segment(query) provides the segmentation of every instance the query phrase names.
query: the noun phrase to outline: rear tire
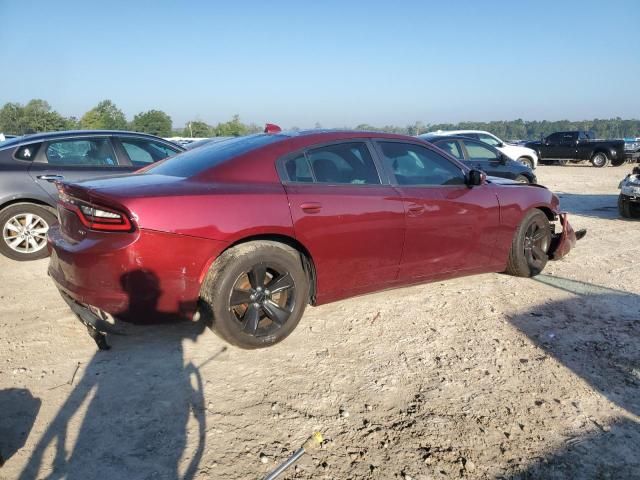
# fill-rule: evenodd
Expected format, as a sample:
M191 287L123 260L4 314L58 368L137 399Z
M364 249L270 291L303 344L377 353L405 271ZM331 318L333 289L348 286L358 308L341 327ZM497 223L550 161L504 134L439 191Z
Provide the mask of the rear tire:
M44 207L31 203L25 203L14 204L0 211L0 228L2 235L0 239L0 253L9 258L19 261L30 261L48 257L49 253L46 245L48 228L58 223L57 217Z
M223 252L210 267L200 292L200 311L214 332L226 341L243 349L252 349L268 347L285 339L299 323L309 300L309 281L302 264L300 253L288 245L272 241L254 241L238 245Z
M515 233L510 251L506 270L505 272L511 275L521 277L532 277L542 272L545 267L548 260L547 252L551 244L551 231L549 222L545 214L539 210L535 209L526 214Z
M529 179L525 176L523 175L518 175L514 180L519 183L527 184L531 183Z
M561 160L557 160L557 164L561 166L566 166L569 162L569 160L567 159L559 159Z
M592 165L597 168L602 168L606 166L608 164L609 160L607 155L603 152L597 152L592 156L591 161Z

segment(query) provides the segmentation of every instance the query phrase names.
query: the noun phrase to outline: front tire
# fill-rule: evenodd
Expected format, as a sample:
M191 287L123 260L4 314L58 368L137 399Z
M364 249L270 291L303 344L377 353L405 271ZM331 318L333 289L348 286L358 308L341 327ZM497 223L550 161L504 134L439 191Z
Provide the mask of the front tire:
M596 152L591 159L591 161L592 165L597 168L602 168L606 166L609 160L607 155L603 152Z
M511 275L521 277L532 277L542 272L545 267L548 260L547 252L551 244L551 230L549 222L545 214L539 210L535 209L525 215L514 236L508 260L506 272Z
M238 245L223 252L210 268L201 289L200 295L201 311L215 333L228 342L241 348L248 349L264 348L275 344L285 339L294 329L301 319L309 299L309 281L302 264L300 253L288 245L272 241L254 241Z
M517 176L514 180L519 183L527 184L531 183L529 179L524 175L517 175Z
M519 159L518 157L518 162L524 165L533 170L535 167L532 159L528 157L520 157Z
M57 217L44 207L30 203L16 203L0 211L0 227L2 234L0 241L0 253L9 258L19 261L28 261L46 258L49 254L46 246L47 242L47 233L50 227L57 224Z

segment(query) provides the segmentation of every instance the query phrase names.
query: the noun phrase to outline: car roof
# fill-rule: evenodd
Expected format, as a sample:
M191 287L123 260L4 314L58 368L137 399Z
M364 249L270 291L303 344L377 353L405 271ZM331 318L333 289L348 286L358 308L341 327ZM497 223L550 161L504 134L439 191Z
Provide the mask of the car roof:
M487 131L467 129L461 130L440 130L432 132L428 132L428 133L424 135L430 135L447 136L464 134L471 133L480 133L495 136L495 135Z
M68 130L66 131L44 132L24 135L20 137L10 139L0 144L0 148L4 148L32 142L45 141L61 138L78 137L91 135L102 136L116 135L121 136L133 136L157 140L174 145L182 149L185 149L180 145L157 136L145 133L120 130Z

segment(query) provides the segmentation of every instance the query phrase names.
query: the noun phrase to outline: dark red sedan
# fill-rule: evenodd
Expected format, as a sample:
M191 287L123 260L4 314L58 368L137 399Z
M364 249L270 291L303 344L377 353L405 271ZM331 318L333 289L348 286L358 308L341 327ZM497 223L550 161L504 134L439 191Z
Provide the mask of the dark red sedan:
M318 305L377 290L486 272L505 272L522 277L540 273L549 259L562 258L574 245L577 237L560 210L558 198L544 187L488 178L418 138L370 132L320 131L284 133L277 131L215 143L175 156L138 173L60 186L59 225L49 231L50 260L49 273L65 298L84 321L95 326L96 312L104 311L120 319L142 322L192 318L197 311L211 321L212 328L226 341L246 349L268 346L284 339L297 325L307 304Z

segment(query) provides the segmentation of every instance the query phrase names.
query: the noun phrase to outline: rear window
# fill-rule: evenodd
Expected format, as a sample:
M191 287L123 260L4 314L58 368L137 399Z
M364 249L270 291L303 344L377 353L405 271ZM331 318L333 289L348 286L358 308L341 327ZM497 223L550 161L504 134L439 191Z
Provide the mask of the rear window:
M161 162L146 169L145 173L182 177L192 177L214 166L258 148L273 143L282 139L283 135L276 135L256 134L232 139L216 143L211 143L195 149L187 151Z

